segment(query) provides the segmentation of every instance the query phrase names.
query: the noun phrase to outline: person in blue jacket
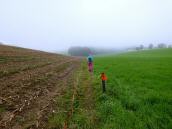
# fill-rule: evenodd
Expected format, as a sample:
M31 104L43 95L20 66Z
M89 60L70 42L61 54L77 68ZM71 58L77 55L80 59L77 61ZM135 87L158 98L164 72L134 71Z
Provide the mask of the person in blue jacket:
M93 56L91 55L90 54L87 58L88 64L88 68L89 72L93 72Z

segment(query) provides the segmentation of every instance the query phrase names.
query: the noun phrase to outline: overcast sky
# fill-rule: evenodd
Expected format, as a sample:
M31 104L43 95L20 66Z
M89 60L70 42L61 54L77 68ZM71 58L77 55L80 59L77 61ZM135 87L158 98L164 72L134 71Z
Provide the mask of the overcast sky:
M2 42L19 46L49 51L54 50L61 50L67 48L71 46L76 46L80 45L82 46L115 47L125 47L142 44L147 45L150 43L158 44L156 43L163 43L172 44L172 0L0 0L0 42Z

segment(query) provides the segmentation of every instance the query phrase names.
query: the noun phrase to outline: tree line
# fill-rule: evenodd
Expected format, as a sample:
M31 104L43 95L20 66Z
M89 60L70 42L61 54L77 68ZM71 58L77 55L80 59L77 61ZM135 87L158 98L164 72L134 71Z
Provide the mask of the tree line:
M68 54L72 56L87 56L91 54L92 55L104 54L113 53L117 51L118 50L112 49L108 49L98 48L84 47L70 47L68 50Z
M145 46L141 44L141 45L135 48L137 50L149 49L160 48L172 48L172 45L168 45L164 43L160 43L156 46L151 43L151 44L148 45L148 47L145 47Z

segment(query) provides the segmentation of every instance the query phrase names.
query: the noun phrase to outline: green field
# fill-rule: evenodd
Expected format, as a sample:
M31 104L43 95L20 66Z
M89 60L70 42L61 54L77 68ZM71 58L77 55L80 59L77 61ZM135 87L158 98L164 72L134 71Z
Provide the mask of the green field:
M104 129L172 129L172 49L159 49L155 50L132 52L116 55L107 56L101 57L96 57L94 61L95 67L94 80L93 84L96 98L95 103L95 109L97 113L97 121L95 124L95 128ZM107 92L104 94L102 94L101 87L101 83L100 79L98 79L101 72L105 72L108 76L107 87Z

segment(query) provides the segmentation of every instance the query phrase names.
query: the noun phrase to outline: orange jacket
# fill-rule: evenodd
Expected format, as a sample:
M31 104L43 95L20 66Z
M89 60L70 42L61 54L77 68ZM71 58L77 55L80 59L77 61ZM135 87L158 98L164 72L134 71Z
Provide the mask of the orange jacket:
M101 80L106 81L107 79L106 75L105 74L101 74Z

